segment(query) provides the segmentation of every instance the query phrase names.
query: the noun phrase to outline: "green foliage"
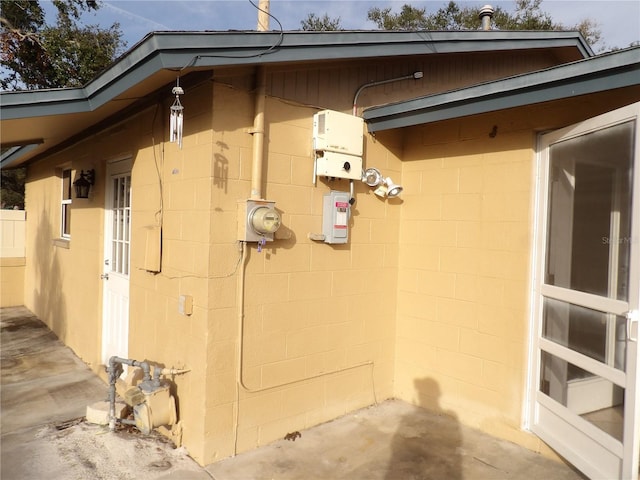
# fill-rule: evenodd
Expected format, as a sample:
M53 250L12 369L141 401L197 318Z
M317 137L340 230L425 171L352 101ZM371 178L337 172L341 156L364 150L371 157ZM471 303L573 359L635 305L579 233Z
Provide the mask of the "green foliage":
M540 6L543 0L516 0L516 7L515 12L511 15L506 15L504 20L500 19L505 23L498 24L496 19L496 25L499 29L510 30L558 30L563 27L559 24L554 23L549 14L543 11Z
M82 86L110 64L113 60L125 47L120 29L117 23L106 29L93 25L82 26L78 23L83 12L97 9L100 5L94 0L54 0L54 4L57 9L56 25L47 25L40 2L31 0L0 0L2 11L0 19L2 26L2 35L0 49L0 58L3 69L0 84L3 90L23 88L31 89Z
M25 189L24 185L26 173L26 168L16 168L18 169L6 170L0 170L0 205L2 209L6 208L11 209L15 207L19 209L24 209L24 197Z
M388 30L419 30L428 29L428 19L426 15L426 9L422 8L416 8L404 3L401 9L400 13L392 13L391 6L383 9L375 7L368 10L367 19L376 23L379 29Z
M368 9L367 19L375 23L377 28L385 30L477 30L481 28L481 21L479 17L480 7L461 6L454 1L450 1L445 6L440 8L435 13L427 13L425 8L415 8L408 4L403 5L399 13L394 13L390 7L382 9L375 7ZM553 21L550 15L541 9L542 0L516 0L515 10L511 13L497 6L492 21L493 28L499 30L529 30L533 31L556 30L579 30L591 46L601 41L601 33L595 20L586 19L574 26L568 27Z
M391 8L380 9L375 7L368 10L368 19L374 22L380 29L391 30L415 30L419 29L434 30L472 30L480 28L481 22L478 15L481 7L460 6L454 1L450 1L446 6L439 9L434 13L427 14L425 9L415 8L407 4L403 5L399 13L393 13ZM507 30L553 30L559 26L554 24L550 16L539 7L543 0L516 0L516 8L514 13L509 13L498 6L495 10L493 21L495 28Z
M309 13L305 19L300 22L303 31L332 31L343 30L340 17L331 19L326 12L322 18L313 13Z

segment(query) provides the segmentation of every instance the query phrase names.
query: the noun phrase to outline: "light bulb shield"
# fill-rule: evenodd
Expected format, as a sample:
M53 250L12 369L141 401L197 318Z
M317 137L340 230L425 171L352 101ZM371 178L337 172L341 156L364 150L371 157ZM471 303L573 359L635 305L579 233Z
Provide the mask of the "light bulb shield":
M397 197L403 191L403 187L400 185L394 184L391 178L387 177L384 182L387 190L387 196L390 198Z
M361 181L371 187L374 187L379 185L383 182L383 178L381 172L376 168L371 167L365 170L362 175Z

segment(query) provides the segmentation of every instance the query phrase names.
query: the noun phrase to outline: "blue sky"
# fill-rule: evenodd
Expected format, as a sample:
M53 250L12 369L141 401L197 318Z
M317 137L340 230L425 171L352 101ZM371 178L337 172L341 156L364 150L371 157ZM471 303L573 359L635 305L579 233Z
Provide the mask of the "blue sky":
M257 11L248 0L102 0L102 8L95 13L84 15L85 23L106 26L119 22L129 49L151 31L182 30L252 30L256 29ZM543 0L542 9L551 15L554 21L572 27L587 17L596 20L603 35L604 46L624 48L640 40L640 0ZM271 0L271 12L282 24L285 30L300 30L300 21L312 12L320 16L327 14L333 18L340 17L342 26L346 29L374 29L376 25L366 20L367 12L371 7L392 7L396 12L406 3L433 12L445 5L448 0L430 1L390 0L385 1L343 0L310 1L306 0ZM502 0L462 1L458 0L459 4L479 6L489 3L509 11L513 9L515 2ZM277 28L277 23L271 20L271 29Z

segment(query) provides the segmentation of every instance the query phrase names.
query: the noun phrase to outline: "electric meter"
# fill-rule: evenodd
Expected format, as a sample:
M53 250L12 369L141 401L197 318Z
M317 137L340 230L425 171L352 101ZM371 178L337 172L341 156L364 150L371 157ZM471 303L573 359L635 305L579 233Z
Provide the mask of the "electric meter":
M238 241L257 242L273 241L275 233L281 225L281 217L279 213L275 208L275 202L266 200L255 200L251 199L238 202Z
M273 208L266 206L256 206L250 213L250 224L255 231L260 234L272 234L276 232L280 226L281 222L280 214Z

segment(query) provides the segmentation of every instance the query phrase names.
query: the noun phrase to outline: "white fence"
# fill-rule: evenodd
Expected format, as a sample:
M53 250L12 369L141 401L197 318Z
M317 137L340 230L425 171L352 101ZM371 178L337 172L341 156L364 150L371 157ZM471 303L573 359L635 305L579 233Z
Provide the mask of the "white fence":
M22 210L0 210L0 258L25 258L26 211Z

